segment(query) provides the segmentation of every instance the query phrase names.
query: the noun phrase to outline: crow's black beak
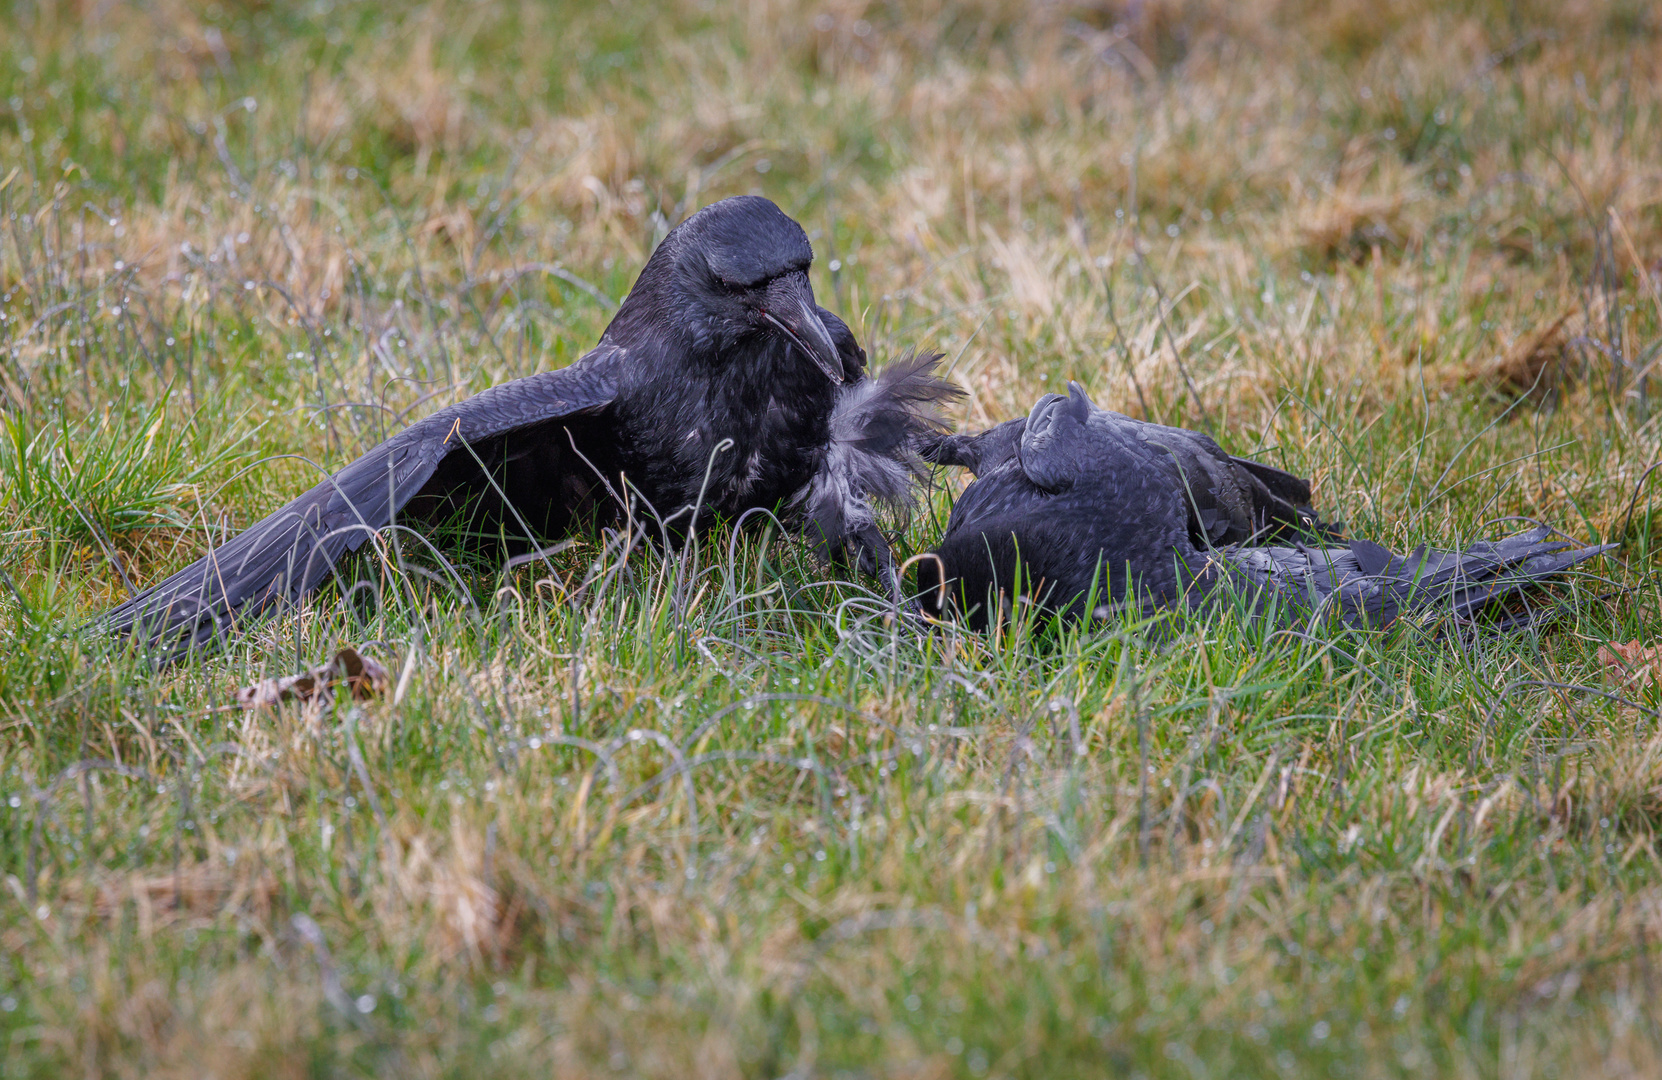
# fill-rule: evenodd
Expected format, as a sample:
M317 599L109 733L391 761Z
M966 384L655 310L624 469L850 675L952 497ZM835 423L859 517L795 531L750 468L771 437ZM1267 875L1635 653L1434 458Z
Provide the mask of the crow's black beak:
M805 273L791 273L776 279L767 286L762 316L776 327L835 384L843 382L843 371L841 359L828 331L819 316L813 293Z

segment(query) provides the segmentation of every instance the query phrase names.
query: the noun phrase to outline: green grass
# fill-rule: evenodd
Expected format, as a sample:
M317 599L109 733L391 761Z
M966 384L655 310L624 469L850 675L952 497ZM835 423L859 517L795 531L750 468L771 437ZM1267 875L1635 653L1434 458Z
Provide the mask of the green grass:
M1601 644L1658 638L1655 374L1662 329L1662 27L1649 5L1161 0L1139 5L589 5L492 1L402 8L167 1L147 6L11 6L0 24L0 1076L1481 1076L1653 1075L1662 1061L1662 749L1655 688L1606 680ZM882 361L910 345L944 350L965 390L964 428L1023 414L1037 394L1077 377L1100 403L1165 422L1214 425L1221 443L1312 477L1319 510L1386 544L1464 543L1528 515L1624 550L1558 591L1567 614L1542 634L1464 642L1411 625L1319 643L1219 613L1157 625L1055 626L1030 616L992 636L897 626L865 583L839 581L777 530L718 531L683 556L584 539L540 564L440 563L417 533L351 565L355 581L211 657L162 672L75 629L135 587L159 580L414 417L501 380L567 364L592 344L658 236L696 205L754 189L779 201L813 236L815 289ZM383 700L242 714L234 687L311 665L345 642L371 642L399 688ZM957 477L900 538L909 554L938 536Z
M21 555L42 545L65 544L104 548L149 527L187 527L197 485L234 464L234 445L192 446L193 440L212 439L218 429L210 423L170 416L165 392L155 403L124 418L118 409L76 426L60 413L54 425L33 431L27 411L0 419L0 475L6 483L5 510L24 527L7 538L9 550Z

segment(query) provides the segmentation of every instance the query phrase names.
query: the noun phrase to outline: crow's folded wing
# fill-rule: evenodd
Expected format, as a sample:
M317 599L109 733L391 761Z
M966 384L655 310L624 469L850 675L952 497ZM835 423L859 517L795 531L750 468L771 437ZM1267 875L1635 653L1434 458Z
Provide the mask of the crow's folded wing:
M1310 507L1310 487L1308 482L1290 473L1224 452L1211 437L1193 430L1166 426L1110 414L1123 429L1169 454L1181 477L1189 503L1192 533L1197 546L1256 542L1287 533L1325 534L1328 530Z
M1208 437L1199 432L1155 424L1103 411L1107 425L1164 451L1177 468L1176 476L1188 497L1191 522L1197 545L1238 543L1264 539L1289 532L1328 535L1338 531L1327 527L1310 507L1310 484L1295 475L1251 460L1227 455ZM965 467L981 477L1017 455L1029 420L1024 416L972 435L938 434L923 439L919 455L933 464Z
M322 583L342 554L359 548L423 490L443 461L472 447L515 431L603 410L615 397L615 351L603 346L570 367L501 384L433 414L399 432L285 506L189 566L105 614L96 625L108 632L133 636L152 644L166 659L215 640L239 620L254 619L281 604L299 599Z

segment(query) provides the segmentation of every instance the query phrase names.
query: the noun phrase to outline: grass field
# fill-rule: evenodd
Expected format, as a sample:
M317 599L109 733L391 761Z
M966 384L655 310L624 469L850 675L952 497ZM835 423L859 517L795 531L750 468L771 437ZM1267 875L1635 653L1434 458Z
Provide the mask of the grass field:
M0 1076L1507 1077L1655 1076L1662 1072L1662 694L1605 672L1601 644L1662 638L1662 503L1647 470L1662 454L1662 14L1645 0L1189 0L666 3L36 3L0 13ZM882 361L911 344L945 351L969 397L954 421L970 428L1024 413L1037 394L1077 377L1101 404L1168 422L1211 425L1224 445L1313 477L1318 508L1386 544L1465 543L1527 515L1624 549L1557 593L1567 613L1541 634L1464 640L1410 625L1322 644L1219 614L1178 628L1013 626L992 637L897 627L868 583L836 581L788 536L727 530L674 557L579 543L543 566L442 565L406 535L403 555L219 655L161 672L74 631L81 621L192 559L413 417L502 380L564 365L590 347L658 237L694 207L746 190L769 195L811 231L816 290ZM239 712L235 687L317 662L344 642L373 642L397 686L379 701ZM910 554L938 534L956 477L899 543Z

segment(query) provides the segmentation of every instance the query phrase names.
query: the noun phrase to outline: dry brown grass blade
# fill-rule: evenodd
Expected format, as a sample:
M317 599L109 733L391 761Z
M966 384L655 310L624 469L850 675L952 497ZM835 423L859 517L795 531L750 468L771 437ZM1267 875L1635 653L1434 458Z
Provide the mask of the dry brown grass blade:
M1563 386L1570 371L1567 349L1572 321L1579 313L1571 307L1552 320L1520 335L1502 353L1490 357L1470 360L1456 369L1444 373L1445 385L1453 387L1463 386L1506 399L1527 395L1542 396Z
M222 858L182 865L177 872L133 872L101 876L94 881L66 887L66 891L81 901L92 916L107 921L120 919L125 911L133 911L142 938L183 920L196 925L212 925L222 917L231 916L262 928L269 925L278 890L276 875L263 859L234 859Z

